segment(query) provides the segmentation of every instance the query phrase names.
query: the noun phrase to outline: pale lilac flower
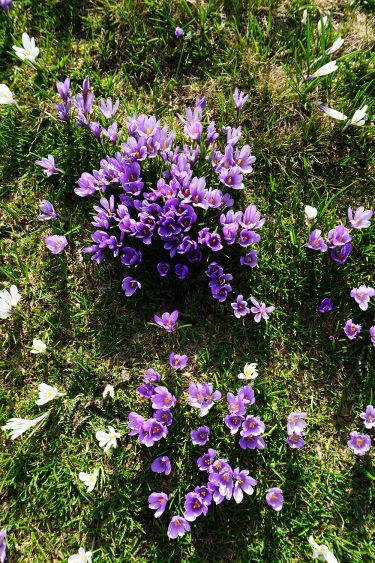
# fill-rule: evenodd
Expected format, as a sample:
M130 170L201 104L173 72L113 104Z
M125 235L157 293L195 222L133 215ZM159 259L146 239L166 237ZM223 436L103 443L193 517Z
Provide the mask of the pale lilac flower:
M154 316L154 320L157 324L163 328L164 328L169 332L173 332L174 329L177 321L179 313L177 309L171 313L166 312L162 314L161 318L156 315Z
M175 396L171 394L167 388L163 386L158 386L154 389L154 393L151 398L152 404L153 409L169 410L176 405L176 400Z
M324 65L318 69L304 80L308 81L313 79L319 77L325 76L334 72L338 69L338 67L336 63L336 61L330 61L330 62Z
M119 100L117 100L113 105L112 99L108 96L106 103L104 99L100 99L100 109L102 113L108 120L112 120L116 113L118 109L119 105Z
M274 487L269 489L268 493L266 495L266 501L268 505L272 507L275 511L279 511L282 509L283 503L283 498L282 491L279 487Z
M368 405L366 406L366 410L365 412L360 414L360 418L365 421L364 422L366 429L370 429L375 427L375 409L372 405Z
M63 251L68 244L68 242L65 236L64 235L58 236L60 235L53 235L49 236L45 236L45 242L48 249L54 254L58 254Z
M298 436L302 436L306 427L307 427L307 423L304 419L308 416L306 412L291 412L288 417L287 427L287 431L288 435L297 434Z
M185 533L190 531L190 525L184 517L175 515L172 518L168 528L167 534L170 539L175 539L179 536L183 536Z
M327 239L327 244L331 247L339 247L344 246L351 241L352 237L350 234L348 229L342 225L338 225L338 226L328 232Z
M301 435L294 434L287 436L286 443L293 449L300 449L304 448L305 444L305 442Z
M159 493L155 492L150 494L148 498L149 506L150 509L156 510L156 511L153 517L158 518L164 513L167 503L169 499L168 495L163 492Z
M322 252L328 251L327 250L327 246L324 241L324 240L321 236L321 231L320 229L316 229L311 232L309 236L309 240L305 247L307 247L314 250L318 250Z
M188 356L184 355L174 354L174 352L171 352L169 358L170 363L171 367L177 370L178 369L183 369L187 364L188 360Z
M348 445L353 451L357 455L362 456L366 454L369 450L371 446L371 440L370 436L366 434L362 434L356 431L350 433L350 439L347 443Z
M236 86L233 96L234 103L236 110L237 116L238 116L242 108L250 96L241 91L241 93Z
M239 441L239 444L242 449L258 449L263 450L266 446L264 439L260 436L246 435L248 436L242 436Z
M53 155L49 154L47 158L44 157L40 160L35 161L35 163L46 169L42 172L48 177L49 177L55 173L58 172L62 172L62 170L61 170L55 166L55 161Z
M249 474L249 470L239 470L239 468L235 468L233 472L233 478L235 482L234 487L233 493L233 497L236 503L242 502L243 498L243 492L249 495L252 495L254 491L253 487L257 485L257 480L253 479Z
M177 26L174 33L177 38L178 38L184 35L185 33L184 31L181 27Z
M275 306L270 306L266 307L265 303L258 303L256 299L252 296L250 296L250 300L253 304L255 306L251 307L251 311L255 316L254 315L254 320L255 322L259 322L263 319L268 319L269 317L268 313L269 313L275 310Z
M171 472L171 464L170 460L168 456L163 456L156 458L151 464L150 468L153 472L158 473L164 473L167 477Z
M4 529L0 530L0 563L4 563L6 558L6 544L7 546L6 537L6 531L7 530Z
M186 520L191 521L195 521L198 516L203 515L207 515L208 511L208 506L203 500L198 493L194 492L190 492L185 496L184 511L184 516Z
M221 395L220 391L213 391L213 383L190 383L188 390L189 394L188 401L191 406L200 409L199 416L205 416L215 403L213 402L221 399Z
M253 268L257 266L258 262L258 260L257 256L258 252L257 250L252 250L245 255L246 256L241 256L240 259L240 264L243 265L250 266L248 267Z
M344 38L343 40L340 36L339 38L335 40L331 47L326 50L326 53L327 55L331 55L341 48L344 43Z
M368 309L368 305L370 300L375 294L375 289L364 285L362 285L357 288L353 288L350 293L350 296L355 299L355 300L359 305L360 309L364 311Z
M370 220L373 214L373 210L366 210L362 205L355 210L354 216L351 208L348 209L348 217L350 224L352 228L360 229L369 227L371 223Z
M347 337L351 340L355 339L358 333L359 334L360 333L362 329L361 325L354 324L350 318L348 321L347 319L344 329L344 331Z
M366 120L366 115L368 107L366 104L363 108L356 110L353 116L347 125L352 126L362 126L365 124Z
M67 102L68 101L70 86L71 81L69 77L68 77L63 81L65 82L56 82L56 88L59 94L63 101L63 102Z
M53 220L54 219L58 216L52 204L47 200L43 200L41 204L39 205L39 209L41 214L37 217L39 221Z
M317 104L318 109L319 109L325 113L330 117L334 119L342 121L346 121L348 118L345 114L322 104Z

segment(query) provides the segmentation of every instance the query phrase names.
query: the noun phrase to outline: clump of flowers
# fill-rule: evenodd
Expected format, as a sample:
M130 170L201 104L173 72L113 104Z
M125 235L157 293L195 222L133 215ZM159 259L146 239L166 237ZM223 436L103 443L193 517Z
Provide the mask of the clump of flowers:
M301 449L305 447L305 442L303 438L305 430L307 426L306 417L307 419L307 412L293 412L289 414L287 424L287 432L288 436L285 442L293 449Z
M21 298L17 286L11 285L9 289L4 289L0 291L0 319L4 319L8 318L11 314L13 310L17 305Z
M259 232L265 221L253 203L243 211L234 209L236 191L243 189L245 179L253 170L252 166L256 160L249 145L238 146L242 133L242 127L225 127L222 137L213 120L209 124L204 117L206 98L197 97L195 107L186 109L186 116L178 115L185 136L189 144L175 145L176 131L170 130L155 117L142 114L129 116L122 129L114 118L119 105L108 98L95 111L94 104L95 96L90 87L89 78L85 79L81 92L74 97L70 93L70 78L56 85L62 101L56 107L61 121L68 121L73 110L77 117L76 126L85 127L103 144L114 147L93 173L83 172L74 191L80 197L99 196L99 204L94 206L95 215L92 223L96 230L91 235L93 244L83 249L100 265L105 255L111 255L129 270L122 285L126 296L132 296L141 289L142 283L138 278L142 268L155 271L161 277L171 276L183 280L201 270L204 263L210 262L208 273L210 290L214 299L224 302L232 291L233 274L224 273L223 266L211 261L214 254L218 256L221 250L227 254L229 245L237 247L239 264L253 268L257 265L257 250L248 248L260 242ZM245 95L236 91L234 97L237 115L246 99ZM92 116L101 112L100 122L105 121L106 128ZM158 262L153 262L153 256L158 256ZM264 314L259 318L267 318L266 308ZM130 272L137 271L136 277Z

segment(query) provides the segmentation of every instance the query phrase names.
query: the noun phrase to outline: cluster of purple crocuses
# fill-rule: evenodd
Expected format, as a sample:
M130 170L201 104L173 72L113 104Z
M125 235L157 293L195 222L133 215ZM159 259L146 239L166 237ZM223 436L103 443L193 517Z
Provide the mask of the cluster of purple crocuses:
M347 443L348 445L356 455L361 456L365 455L369 450L372 444L371 437L367 434L362 434L358 431L354 431L350 433L350 438ZM367 405L365 412L360 414L360 418L364 421L364 425L366 429L371 429L375 427L375 408L371 405Z
M258 449L262 450L267 446L261 435L265 432L265 423L257 416L247 414L247 407L255 403L255 394L253 389L250 385L246 385L238 389L237 395L230 393L227 394L228 412L224 419L225 424L229 429L232 435L236 434L241 427L239 444L242 449Z
M305 442L303 438L305 429L307 427L307 423L305 419L307 418L307 412L293 412L289 414L287 422L287 432L288 436L286 442L291 448L296 449L301 449L305 447Z
M62 101L56 106L60 119L66 122L74 109L76 118L76 126L86 127L105 148L108 142L114 146L113 154L101 160L99 169L91 173L83 172L74 193L82 197L100 195L99 205L93 206L96 214L92 223L96 229L91 236L93 244L83 249L100 265L106 253L111 254L128 268L137 267L141 264L150 269L149 261L155 255L160 260L152 266L161 277L174 275L177 279L184 280L204 262L227 246L234 245L246 252L239 257L240 264L252 268L257 265L257 250L248 248L260 241L259 230L265 222L254 204L249 205L244 212L234 210L233 194L244 187L244 177L252 172L255 160L249 145L238 146L242 133L241 126L224 128L224 142L220 142L220 134L213 121L207 123L203 116L206 98L197 97L194 108L186 108L186 116L178 115L189 145L178 146L174 144L176 132L161 124L155 117L142 114L129 116L121 132L114 118L120 103L101 99L99 109L101 121L106 120L105 126L94 120L94 97L88 77L84 80L82 91L74 97L70 93L70 78L56 85ZM221 281L210 276L210 286L213 297L222 303L233 289L229 283L234 277L219 266ZM124 278L122 286L127 297L135 294L141 287L141 282L129 274ZM238 115L247 97L236 89L233 99ZM232 306L236 316L242 316L246 310L241 294ZM116 190L110 196L102 196L110 190ZM267 317L267 311L265 307L261 319ZM153 251L145 256L151 244Z
M348 209L348 218L350 226L346 228L342 223L329 231L325 240L320 229L314 229L309 236L309 240L306 246L311 249L323 252L330 250L330 256L333 261L339 264L345 263L353 248L351 243L353 230L366 228L370 226L370 220L373 214L372 210L367 210L362 206L357 208L354 214L351 208Z
M63 251L68 244L68 241L65 235L47 235L45 239L46 246L50 252L54 254L58 254ZM56 212L52 203L47 200L43 200L39 207L40 215L38 215L38 220L44 222L53 220L60 216ZM52 154L48 157L53 159ZM39 164L40 164L40 161L35 161ZM41 160L47 160L46 158Z

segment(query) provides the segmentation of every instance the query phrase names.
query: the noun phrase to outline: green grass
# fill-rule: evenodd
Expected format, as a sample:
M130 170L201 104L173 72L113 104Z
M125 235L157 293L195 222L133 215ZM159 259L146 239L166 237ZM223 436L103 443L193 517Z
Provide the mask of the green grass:
M371 281L375 256L374 227L354 234L354 250L347 263L339 268L304 247L310 229L304 225L304 204L319 208L319 226L324 230L345 219L348 206L373 205L375 193L373 175L374 127L346 128L321 114L313 103L319 100L349 115L366 102L372 115L374 90L372 45L375 33L371 4L336 2L327 31L319 40L315 28L320 16L316 6L297 1L247 0L194 2L165 0L118 0L15 2L8 21L0 12L0 79L11 88L22 110L0 107L0 276L4 287L16 282L23 298L13 316L0 324L0 425L12 416L35 417L43 411L35 406L37 384L45 380L67 393L52 405L52 415L30 440L0 438L0 527L7 527L9 562L65 561L81 545L95 550L94 561L286 563L308 561L312 553L307 541L310 534L333 550L341 563L366 563L375 559L371 454L357 459L346 447L349 431L364 428L357 415L374 399L374 350L370 347L367 331L374 319L374 304L363 314L349 296L350 289ZM227 307L212 302L206 286L197 280L176 286L148 277L139 296L127 301L121 289L122 270L109 261L97 268L80 250L89 242L91 204L72 192L81 173L98 167L102 153L87 132L56 121L54 82L70 74L75 90L87 73L98 97L121 97L120 119L134 110L152 113L178 128L174 114L205 93L209 117L221 125L235 123L231 97L235 85L251 95L242 113L245 141L250 143L258 160L241 196L243 202L254 202L266 217L259 254L259 267L241 277L249 292L278 307L267 324L234 319ZM255 494L238 506L232 502L216 506L192 525L192 533L173 543L165 537L169 516L182 511L185 493L204 481L194 461L205 450L191 445L188 435L202 421L187 404L184 393L190 381L212 381L224 394L240 387L237 376L246 361L258 361L260 374L255 383L257 401L251 411L265 419L267 448L262 452L242 451L224 428L225 401L216 404L204 420L214 432L210 444L235 467L248 468L259 483ZM128 411L150 412L135 393L144 369L155 368L180 401L169 438L148 451L125 434ZM301 78L321 63L314 63L341 33L346 43L336 55L341 67L335 74L306 85ZM287 414L300 409L309 412L306 450L294 453L285 446ZM11 49L26 28L41 49L38 73L15 59ZM117 450L106 456L95 441L95 431L112 423L123 435ZM180 329L169 335L150 323L154 314L175 308L181 312ZM172 495L168 513L158 522L147 507L147 495L157 489ZM328 340L350 317L367 328L356 342ZM57 258L44 249L45 232L68 232L69 248ZM36 221L38 202L47 197L63 216L52 226ZM33 161L51 152L66 174L47 179ZM157 455L170 454L174 470L167 479L150 473L149 464ZM281 486L286 500L279 515L266 506L263 497L270 486ZM77 474L101 467L99 486L92 494L86 494ZM174 373L167 363L170 350L190 355L190 363L182 373ZM315 312L318 302L327 294L335 296L335 310L324 318ZM48 353L35 358L29 351L34 336L48 343ZM116 401L103 403L102 392L106 382L116 385ZM188 31L181 41L174 38L176 24ZM307 27L300 26L303 8L310 10Z

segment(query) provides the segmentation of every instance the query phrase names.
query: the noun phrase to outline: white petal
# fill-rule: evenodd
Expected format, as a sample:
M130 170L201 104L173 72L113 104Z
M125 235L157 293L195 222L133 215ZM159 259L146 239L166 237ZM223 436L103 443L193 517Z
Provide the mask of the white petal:
M329 116L337 120L346 120L348 119L346 115L341 112L320 104L320 105L317 106L318 108Z
M326 54L330 55L337 51L344 43L344 41L340 36L333 44L331 47L326 50Z

